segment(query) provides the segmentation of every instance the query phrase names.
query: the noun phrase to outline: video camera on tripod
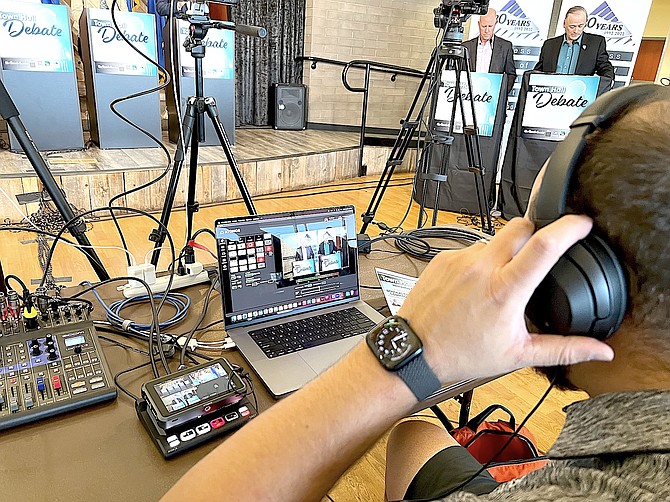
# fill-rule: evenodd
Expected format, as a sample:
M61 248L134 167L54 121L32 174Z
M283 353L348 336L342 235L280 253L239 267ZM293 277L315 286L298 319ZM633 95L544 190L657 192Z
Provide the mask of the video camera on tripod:
M457 110L460 110L468 169L474 176L482 233L493 235L494 231L489 213L484 176L485 169L483 165L474 105L474 100L469 99L471 124L467 124L461 89L461 73L465 74L467 85L467 93L471 95L473 87L467 49L463 44L463 22L473 14L486 16L490 0L442 0L439 6L433 11L435 28L443 31L442 39L435 48L405 119L401 122L402 126L367 210L362 214L363 224L359 236L362 242L368 225L374 221L375 213L391 180L395 167L402 164L403 158L420 124L428 124L429 131L424 138L420 134L418 139L420 154L417 166L415 192L420 201L418 228L423 226L426 213L429 183L433 187L434 193L432 226L437 225L437 214L439 209L440 185L446 181L450 161L451 149L455 139L454 128ZM454 71L455 75L454 98L451 107L450 119L446 131L435 127L435 112L444 70ZM415 119L412 115L427 82L431 82ZM444 150L438 155L432 155L437 147ZM432 157L436 158L437 169L433 169ZM430 117L425 119L426 111Z
M446 29L444 42L448 44L450 43L461 44L463 40L463 22L467 20L471 15L486 15L489 4L489 0L442 0L441 4L433 10L434 16L434 26L439 29Z

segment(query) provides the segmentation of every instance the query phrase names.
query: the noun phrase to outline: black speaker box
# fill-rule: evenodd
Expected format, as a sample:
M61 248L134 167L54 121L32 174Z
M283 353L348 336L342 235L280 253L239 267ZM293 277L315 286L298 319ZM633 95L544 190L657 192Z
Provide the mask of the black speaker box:
M271 102L272 104L271 115L273 128L279 130L302 130L306 128L307 116L307 89L305 85L295 84L285 84L277 83L272 86L273 94Z

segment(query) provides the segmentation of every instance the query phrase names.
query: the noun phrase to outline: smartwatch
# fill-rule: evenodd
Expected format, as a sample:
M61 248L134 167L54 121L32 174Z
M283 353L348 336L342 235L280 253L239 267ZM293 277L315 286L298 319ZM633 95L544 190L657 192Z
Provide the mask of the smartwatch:
M405 319L399 316L391 316L384 320L369 332L366 337L367 344L379 362L386 370L396 373L410 389L420 402L436 391L441 387L440 382L425 360L423 353L423 345L421 341Z

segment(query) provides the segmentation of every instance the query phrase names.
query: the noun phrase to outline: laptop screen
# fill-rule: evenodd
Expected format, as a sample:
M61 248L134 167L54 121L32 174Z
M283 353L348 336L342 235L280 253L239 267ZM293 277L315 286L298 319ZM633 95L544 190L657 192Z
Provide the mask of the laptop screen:
M301 210L290 212L219 219L215 223L225 328L266 321L327 306L359 299L357 241L353 205L329 208Z

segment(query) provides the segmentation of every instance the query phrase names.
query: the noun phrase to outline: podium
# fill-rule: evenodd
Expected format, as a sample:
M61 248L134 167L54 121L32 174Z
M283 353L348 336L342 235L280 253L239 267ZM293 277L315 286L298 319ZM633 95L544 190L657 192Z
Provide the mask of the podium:
M608 77L550 74L530 70L524 74L517 104L513 118L501 174L498 208L506 219L524 214L535 178L545 162L553 152L557 144L568 134L570 125L597 96L610 89L612 80Z
M21 119L39 150L67 150L84 148L82 124L72 45L69 10L67 6L0 0L0 16L3 22L0 32L0 77L20 113ZM17 152L23 149L10 129L9 134L10 150Z
M234 32L230 30L209 29L203 41L205 48L205 56L202 63L204 96L215 98L220 119L231 144L235 144L235 87ZM176 81L172 81L166 89L166 102L168 113L168 134L170 141L177 143L182 126L175 99L175 93L183 114L189 96L195 96L195 59L183 47L189 32L189 22L175 18L171 27L168 23L164 28L165 54L165 65L169 75L176 74ZM210 120L205 120L205 140L201 145L219 145L218 137ZM170 47L174 48L172 54L174 58L170 59Z
M473 122L471 116L470 100L475 99L475 108L484 173L484 184L486 188L487 203L490 207L495 201L496 169L504 127L507 99L506 75L471 72L473 87L472 93L468 91L466 75L463 71L460 79L466 118L466 125L471 126ZM432 149L429 174L446 174L446 181L441 183L438 204L438 209L456 212L479 213L479 205L474 175L469 169L465 139L462 133L463 127L460 107L456 111L456 117L454 127L454 142L450 149L443 144L433 143L428 147ZM454 70L444 70L438 98L432 114L435 118L430 126L434 136L441 132L446 133L449 129L451 114L454 105L455 75ZM433 181L426 181L425 207L433 209L437 182ZM419 182L418 189L413 196L419 202L422 194L417 192L422 189L423 182Z
M113 25L110 10L88 8L83 11L79 21L83 64L86 79L87 101L92 139L102 149L152 147L158 146L152 140L114 114L110 108L110 103L119 98L159 86L157 67L139 54L122 39ZM155 61L157 54L154 15L135 12L114 11L115 19L125 35L141 53ZM158 91L116 104L116 109L130 121L161 140L160 97Z

